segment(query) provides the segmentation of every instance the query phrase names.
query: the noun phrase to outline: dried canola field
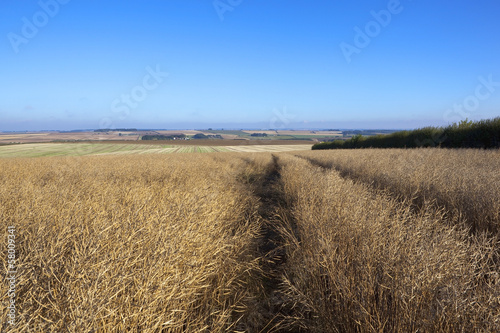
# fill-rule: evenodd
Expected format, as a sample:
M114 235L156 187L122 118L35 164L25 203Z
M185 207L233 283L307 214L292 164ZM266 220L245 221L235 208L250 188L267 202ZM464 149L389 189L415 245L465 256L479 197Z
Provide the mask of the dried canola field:
M500 331L500 262L498 242L500 171L499 151L418 149L400 150L229 152L222 154L124 154L102 147L101 155L0 158L0 221L3 234L15 234L15 284L0 283L1 332L227 332L413 332ZM9 267L6 240L0 253L3 281L7 281ZM15 325L10 325L8 303L15 299Z
M237 156L204 154L193 160L192 154L177 154L175 159L164 155L142 155L65 157L0 159L0 214L3 231L14 225L17 263L16 306L18 310L14 332L90 332L94 330L114 332L131 331L151 332L168 331L221 331L233 328L244 318L254 293L251 287L260 268L253 252L260 228L260 221L256 214L257 199L239 181L239 174L247 168L247 163ZM7 313L2 306L0 331L8 330ZM1 284L2 305L7 303L7 284ZM6 256L2 256L2 267L6 268Z

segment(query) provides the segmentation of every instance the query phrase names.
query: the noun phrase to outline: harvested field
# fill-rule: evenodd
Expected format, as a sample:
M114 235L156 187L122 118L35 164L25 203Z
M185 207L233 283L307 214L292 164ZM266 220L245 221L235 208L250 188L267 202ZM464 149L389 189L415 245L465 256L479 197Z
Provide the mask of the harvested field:
M222 146L207 146L185 145L162 144L141 144L121 142L119 143L108 143L102 142L100 143L45 143L14 145L0 146L0 158L4 157L32 157L55 156L74 156L97 155L108 154L117 155L124 154L128 155L135 154L147 154L152 153L156 154L173 153L197 153L224 152L273 152L308 150L312 145L266 145Z

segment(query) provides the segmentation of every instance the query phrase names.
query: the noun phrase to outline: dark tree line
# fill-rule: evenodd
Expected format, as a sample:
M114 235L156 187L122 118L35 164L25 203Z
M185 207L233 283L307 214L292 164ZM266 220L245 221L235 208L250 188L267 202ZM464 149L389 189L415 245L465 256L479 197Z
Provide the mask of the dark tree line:
M429 147L456 148L482 148L487 149L496 148L500 148L500 117L492 119L484 120L475 122L466 120L444 127L429 127L408 131L400 131L387 135L378 135L366 137L361 135L357 135L348 140L338 140L316 144L312 148L313 150L324 149L376 148L406 148Z

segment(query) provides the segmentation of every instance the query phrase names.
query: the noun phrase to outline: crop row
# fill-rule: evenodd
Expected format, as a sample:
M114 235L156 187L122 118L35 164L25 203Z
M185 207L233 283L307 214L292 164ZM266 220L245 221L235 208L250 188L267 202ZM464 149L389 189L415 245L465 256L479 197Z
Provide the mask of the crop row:
M409 202L415 206L422 207L433 205L445 210L447 219L452 224L464 225L474 232L489 232L497 235L500 231L500 150L454 149L364 149L362 150L346 150L301 152L297 155L307 159L317 165L334 169L340 172L342 176L368 184L378 189L389 191L394 196Z
M15 332L68 331L75 332L108 331L139 331L143 332L174 331L222 331L236 328L246 318L250 298L256 293L253 286L259 267L252 252L259 229L259 220L255 217L257 199L236 180L247 163L231 155L221 155L215 159L205 154L194 159L189 155L179 154L172 160L168 155L60 157L45 159L0 159L0 219L3 233L10 226L15 226L17 268L15 301L17 312ZM0 286L1 304L8 304L8 284L2 282ZM8 331L7 313L2 306L0 331ZM2 255L0 262L6 268L6 256ZM8 253L2 245L2 253Z
M288 255L284 269L282 295L294 310L289 316L308 331L353 332L415 332L500 331L500 279L498 263L498 248L495 239L469 234L467 230L448 225L445 212L431 205L424 206L417 210L407 201L399 200L386 191L380 191L368 184L343 177L336 169L317 166L304 159L281 154L283 194L293 217L283 224L284 246ZM476 169L463 176L473 178L480 170ZM431 171L436 165L429 164L426 170Z

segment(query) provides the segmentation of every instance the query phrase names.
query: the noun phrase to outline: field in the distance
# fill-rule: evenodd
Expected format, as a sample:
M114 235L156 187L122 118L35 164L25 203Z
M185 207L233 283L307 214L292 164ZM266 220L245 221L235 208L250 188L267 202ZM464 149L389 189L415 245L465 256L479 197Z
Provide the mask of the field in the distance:
M209 146L211 140L203 140L206 145L181 144L175 141L152 144L142 140L140 144L136 142L125 142L109 143L105 142L93 143L37 143L0 146L0 158L11 157L32 157L55 156L78 156L112 154L114 155L133 154L159 154L182 153L199 153L222 152L276 152L306 150L310 150L312 145L296 145L274 145L270 144L264 145L259 145L255 144L249 145L215 146Z
M0 145L4 144L19 143L38 143L75 141L79 142L86 141L141 141L141 138L146 135L162 135L167 136L184 135L190 138L197 134L212 135L216 135L223 139L215 140L210 140L216 142L211 145L226 145L216 141L275 141L284 142L298 140L303 142L311 141L311 142L323 139L330 139L342 137L342 131L323 131L301 130L257 130L253 131L243 130L213 130L145 130L123 131L119 130L105 131L46 131L24 132L0 132ZM256 133L266 134L266 137L251 136ZM233 145L232 143L228 143L227 145Z

